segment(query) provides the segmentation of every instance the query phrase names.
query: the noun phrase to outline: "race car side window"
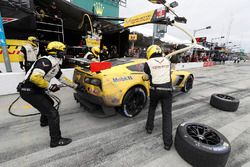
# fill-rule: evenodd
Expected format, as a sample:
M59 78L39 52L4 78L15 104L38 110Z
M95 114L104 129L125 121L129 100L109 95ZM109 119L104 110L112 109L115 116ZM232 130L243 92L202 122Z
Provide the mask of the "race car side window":
M139 72L143 72L144 70L144 63L139 63L141 64L132 65L127 67L129 70Z

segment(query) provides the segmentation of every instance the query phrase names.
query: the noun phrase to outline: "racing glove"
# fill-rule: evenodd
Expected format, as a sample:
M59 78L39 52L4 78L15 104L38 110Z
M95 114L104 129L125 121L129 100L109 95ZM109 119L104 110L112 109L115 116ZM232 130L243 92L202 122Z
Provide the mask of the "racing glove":
M50 91L55 92L61 89L60 88L57 84L52 84L49 88Z

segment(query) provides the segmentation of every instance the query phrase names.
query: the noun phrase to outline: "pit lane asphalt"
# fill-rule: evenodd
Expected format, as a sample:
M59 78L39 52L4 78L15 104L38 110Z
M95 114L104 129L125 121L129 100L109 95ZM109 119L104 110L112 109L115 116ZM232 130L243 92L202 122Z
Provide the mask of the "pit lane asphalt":
M49 145L48 127L42 128L39 125L39 116L24 118L17 118L8 114L7 110L9 105L18 95L0 96L0 166L12 167L13 166L28 166L32 167L43 166L59 167L64 166L79 166L86 167L91 166L106 167L113 167L122 166L127 167L136 166L140 167L144 166L149 167L184 167L189 166L177 153L174 147L169 151L164 151L161 130L161 116L160 107L158 107L155 122L155 129L151 135L146 134L144 129L146 117L147 107L136 118L128 119L118 115L107 118L97 118L87 112L77 103L73 100L73 90L64 87L57 95L61 98L62 104L60 109L61 121L61 129L63 137L70 137L74 140L70 145L51 149ZM231 143L232 149L227 165L229 167L250 166L250 111L250 77L249 73L250 69L250 63L248 62L237 64L229 63L224 65L188 70L193 72L195 77L194 88L187 94L179 93L175 93L173 108L173 119L174 135L177 126L184 121L204 123L218 130L228 138ZM209 100L212 93L225 93L236 97L240 99L240 105L238 110L234 113L220 111L210 106ZM36 112L31 106L19 99L12 111L19 114L24 114Z

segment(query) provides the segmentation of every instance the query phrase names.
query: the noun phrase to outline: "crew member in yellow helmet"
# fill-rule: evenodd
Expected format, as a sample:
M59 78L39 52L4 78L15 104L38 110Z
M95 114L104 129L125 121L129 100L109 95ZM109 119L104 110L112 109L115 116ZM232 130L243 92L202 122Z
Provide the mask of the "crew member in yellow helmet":
M108 49L104 44L100 53L100 57L99 55L100 59L100 61L103 61L109 59L109 54Z
M91 51L87 52L84 57L86 59L93 61L100 61L100 48L98 47L93 47L92 46Z
M34 53L35 54L38 59L40 55L39 44L40 43L39 39L33 36L29 36L28 39L28 41L30 41L32 45Z
M155 112L158 102L161 102L162 110L162 115L163 123L162 127L164 147L166 150L170 150L172 143L172 94L171 71L171 64L168 58L163 57L162 50L159 46L155 45L150 45L146 51L147 61L144 67L144 72L146 73L143 78L145 80L150 80L150 104L149 108L147 121L146 126L146 130L148 134L152 133L154 126L154 120Z
M30 69L26 75L24 80L20 87L20 95L25 101L29 103L41 113L40 123L41 127L47 126L48 124L51 139L50 146L51 147L63 146L69 144L72 140L68 138L62 138L60 129L59 118L59 114L57 110L54 106L54 103L50 96L46 92L46 90L51 90L49 91L56 92L61 88L56 84L49 85L51 79L55 77L58 80L65 85L80 91L84 88L74 83L69 79L65 76L63 74L60 68L59 63L63 57L63 53L66 47L63 43L55 41L49 43L47 47L48 56L44 56L36 61Z

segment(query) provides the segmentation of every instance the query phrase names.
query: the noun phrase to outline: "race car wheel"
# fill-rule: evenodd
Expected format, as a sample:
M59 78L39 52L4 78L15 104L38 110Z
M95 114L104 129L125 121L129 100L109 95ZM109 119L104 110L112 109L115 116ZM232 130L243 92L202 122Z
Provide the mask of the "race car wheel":
M214 129L206 125L197 123L183 123L178 126L176 133L175 140L175 147L179 155L186 161L193 166L198 167L222 167L226 165L231 149L229 141L220 133Z
M214 107L219 109L225 111L233 112L237 110L239 105L239 100L231 96L223 94L212 94L212 95L210 99L210 104Z
M123 115L130 118L135 116L141 112L145 105L147 100L147 96L144 90L140 87L136 87L129 90L124 97L122 105L120 108L120 110L122 114Z
M183 89L182 87L182 92L185 92L186 93L190 91L191 88L192 90L193 85L193 81L194 79L192 75L189 75L185 83Z

